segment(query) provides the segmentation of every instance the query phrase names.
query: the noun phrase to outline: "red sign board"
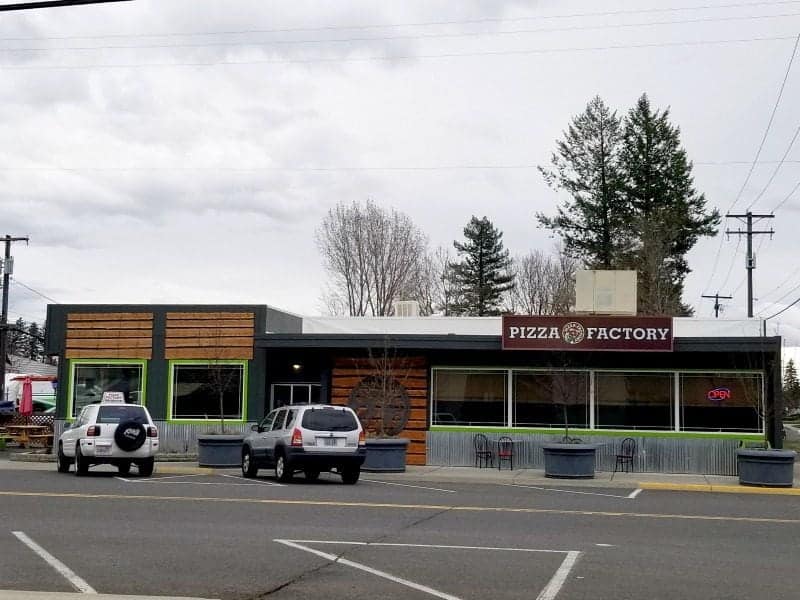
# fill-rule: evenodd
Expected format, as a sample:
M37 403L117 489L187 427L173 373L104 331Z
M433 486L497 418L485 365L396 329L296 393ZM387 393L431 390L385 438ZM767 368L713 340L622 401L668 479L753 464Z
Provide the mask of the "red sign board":
M654 317L568 316L564 317L536 316L503 316L502 347L507 350L555 350L630 351L672 351L673 346L672 318Z

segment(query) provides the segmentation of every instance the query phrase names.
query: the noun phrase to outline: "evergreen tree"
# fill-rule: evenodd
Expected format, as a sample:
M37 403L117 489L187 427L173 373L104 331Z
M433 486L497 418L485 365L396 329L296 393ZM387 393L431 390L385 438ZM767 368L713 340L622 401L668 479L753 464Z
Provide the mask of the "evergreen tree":
M24 356L32 360L38 361L42 359L44 353L43 348L44 347L41 330L36 322L31 322L27 329L28 335L23 337L27 338L25 346L26 350Z
M789 359L786 365L784 374L783 389L784 405L786 410L797 410L800 406L800 381L798 377L795 365L793 360Z
M625 181L625 202L631 214L637 242L631 253L629 266L637 270L639 314L691 315L691 309L681 303L684 280L690 270L685 257L701 236L714 235L720 219L717 209L707 213L705 197L694 189L692 166L680 141L680 129L669 122L669 109L661 111L652 109L647 95L643 94L625 118L624 139L620 162Z
M465 243L454 241L454 245L461 260L451 264L453 278L457 285L456 298L450 308L450 314L458 315L481 316L500 314L500 308L503 294L514 287L514 275L510 272L511 262L508 251L503 248L502 235L486 217L479 219L473 216L464 230Z
M619 162L623 129L617 114L609 109L600 97L596 96L589 103L583 113L575 117L564 134L564 139L557 141L557 150L552 156L552 171L539 167L548 185L554 189L567 192L570 198L559 208L555 217L547 217L539 212L537 219L540 225L557 233L563 239L566 253L582 260L589 268L617 269L630 244L630 215L623 196L624 184Z
M18 355L22 354L26 340L25 332L27 327L23 319L20 316L16 321L13 327L8 330L7 337L7 352L11 355Z

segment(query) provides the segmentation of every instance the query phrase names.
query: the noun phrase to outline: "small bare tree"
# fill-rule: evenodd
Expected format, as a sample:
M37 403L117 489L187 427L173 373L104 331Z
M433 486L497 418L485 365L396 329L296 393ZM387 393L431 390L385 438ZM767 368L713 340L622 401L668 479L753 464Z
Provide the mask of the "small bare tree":
M350 316L390 316L394 300L410 299L402 297L413 287L414 280L421 278L427 249L427 238L408 216L396 210L386 210L369 200L363 205L354 202L350 204L340 203L329 211L316 232L316 240L325 267L332 279L325 304L346 306Z
M211 357L208 364L209 372L209 388L218 401L220 427L222 435L226 433L225 426L224 396L237 376L237 370L231 367L236 366L227 361L224 343L224 330L221 328L216 328L208 338L211 344L209 348Z
M550 315L567 314L575 304L575 275L578 264L577 260L565 254L560 247L556 246L554 254L548 255L537 249L523 256L516 257L513 262L513 268L516 274L516 286L512 289L509 297L511 310L520 314L535 315Z
M364 363L354 359L355 368L359 371L366 367L365 371L359 382L351 391L349 405L357 414L367 433L372 437L390 437L399 435L405 428L410 415L410 399L405 385L411 371L410 359L398 356L386 337L383 346L379 350L368 349L368 357Z

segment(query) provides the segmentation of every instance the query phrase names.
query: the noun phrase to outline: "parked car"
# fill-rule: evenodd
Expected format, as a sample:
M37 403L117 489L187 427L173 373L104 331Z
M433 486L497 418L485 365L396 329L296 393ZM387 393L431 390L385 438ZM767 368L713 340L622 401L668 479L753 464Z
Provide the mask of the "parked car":
M317 404L285 406L272 411L257 425L253 426L253 432L244 439L242 450L242 472L245 477L256 477L259 468L273 467L278 481L289 482L296 471L303 471L307 480L316 480L321 472L336 470L345 484L354 484L359 480L361 466L366 456L365 436L364 431L354 411L348 407Z
M91 465L106 464L116 465L121 475L129 473L132 464L136 464L140 475L151 476L154 466L154 458L159 448L158 431L147 409L143 406L114 402L87 405L83 408L75 422L67 425L65 431L60 436L57 447L57 467L59 472L65 473L69 471L70 464L74 464L76 475L85 475Z

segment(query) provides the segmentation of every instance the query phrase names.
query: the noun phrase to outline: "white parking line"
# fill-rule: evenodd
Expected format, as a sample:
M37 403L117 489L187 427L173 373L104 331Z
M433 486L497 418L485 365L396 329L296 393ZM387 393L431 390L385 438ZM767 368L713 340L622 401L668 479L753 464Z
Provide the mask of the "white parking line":
M459 597L410 581L353 561L306 546L305 544L316 544L399 547L499 551L526 552L567 554L556 572L538 596L536 600L554 600L566 581L567 577L581 555L580 551L522 548L445 545L342 541L322 540L299 540L273 539L278 543L311 553L331 561L358 569L445 600L461 600Z
M135 482L154 481L158 481L168 479L209 476L205 474L192 474L190 475L183 475L165 476L151 477L147 479L137 479L133 480L129 479L119 476L115 476L114 478L122 481L130 483Z
M394 576L390 574L365 565L311 548L302 545L291 541L276 539L275 541L284 545L308 552L333 562L364 571L399 584L445 600L461 600L459 597L436 590L430 587L419 584L406 579Z
M636 489L627 496L629 499L633 499L637 497L643 490L641 489Z
M64 564L49 553L35 542L22 531L12 531L12 534L39 556L52 567L63 576L79 591L86 594L98 594L88 583L78 576Z
M515 484L500 484L505 486L546 491L572 494L589 495L598 496L627 499L636 497L632 495L627 495L625 496L610 494L578 491L574 490L566 490L544 487Z
M257 484L266 485L277 487L284 487L286 485L275 482L263 480L253 479L254 480L249 480L241 476L226 474L218 474L224 477L232 478L236 479L240 479L244 481L249 481L253 484Z
M430 490L449 493L458 493L453 490L430 487L414 485L380 481L376 480L366 479L362 478L361 480L367 482L376 483L393 486L398 486Z
M570 551L553 577L542 591L537 597L537 600L553 600L556 596L565 582L567 577L577 561L578 557L580 556L580 552L576 551Z

